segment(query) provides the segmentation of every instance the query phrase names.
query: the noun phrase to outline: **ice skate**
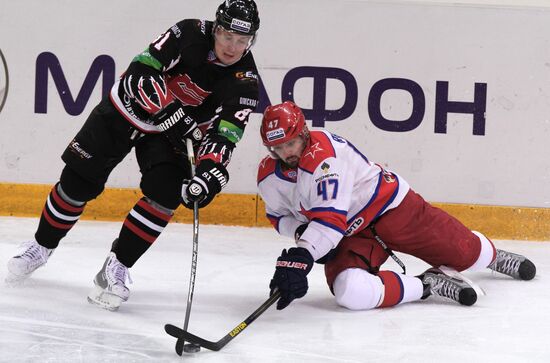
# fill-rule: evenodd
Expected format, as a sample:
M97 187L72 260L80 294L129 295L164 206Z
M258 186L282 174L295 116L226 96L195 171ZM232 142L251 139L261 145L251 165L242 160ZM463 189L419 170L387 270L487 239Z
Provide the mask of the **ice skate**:
M421 299L424 299L432 295L439 296L453 300L467 306L473 305L477 299L477 294L474 289L466 282L458 278L449 276L439 269L435 268L430 268L421 275L419 277L424 285L424 294Z
M131 284L131 281L128 270L117 258L115 253L111 252L107 258L102 268L95 277L93 290L88 294L88 301L110 311L116 311L122 303L128 300L130 292L125 283L127 278Z
M25 242L20 246L23 252L11 258L8 262L8 274L5 279L5 282L9 284L17 284L22 282L26 279L37 269L45 264L52 253L54 249L49 249L40 245L35 239Z
M497 252L495 260L488 266L489 269L513 277L514 279L525 280L532 280L536 274L536 266L528 259L521 255L498 249L495 251Z

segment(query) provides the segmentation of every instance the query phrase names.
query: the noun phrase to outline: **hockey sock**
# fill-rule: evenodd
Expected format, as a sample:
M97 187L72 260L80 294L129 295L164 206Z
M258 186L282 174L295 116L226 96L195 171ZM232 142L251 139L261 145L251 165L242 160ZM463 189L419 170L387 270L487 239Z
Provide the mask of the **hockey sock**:
M161 233L172 217L173 211L169 210L158 205L144 197L137 203L127 216L124 222L117 241L113 246L112 250L116 255L118 260L128 268L132 267L136 261L140 258L155 241Z
M350 268L341 272L336 278L333 284L333 290L336 300L339 305L352 310L366 310L381 307L386 307L421 299L423 292L423 286L420 278L400 274L390 271L380 271L376 276L362 269L356 268Z
M486 268L495 260L496 256L496 249L492 241L482 234L476 231L472 231L480 240L481 247L479 256L476 261L473 265L466 269L466 271L477 271L482 270Z
M384 284L384 295L380 304L379 307L386 307L417 300L421 298L423 294L423 286L421 280L418 278L396 273L392 271L380 271L378 275Z
M61 240L79 219L87 203L74 201L65 196L58 182L52 189L48 196L40 218L39 226L35 236L36 241L44 247L51 249L56 248Z

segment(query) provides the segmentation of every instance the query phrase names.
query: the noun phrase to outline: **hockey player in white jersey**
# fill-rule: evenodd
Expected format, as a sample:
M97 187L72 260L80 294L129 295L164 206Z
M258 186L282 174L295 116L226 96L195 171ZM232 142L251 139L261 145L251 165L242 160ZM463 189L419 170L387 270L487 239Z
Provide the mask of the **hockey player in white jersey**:
M327 282L339 305L354 310L360 310L391 306L435 295L454 300L464 305L473 305L477 299L476 291L463 276L452 271L474 271L488 268L520 280L532 280L536 273L535 265L525 257L495 248L491 240L479 232L471 231L449 214L431 205L411 189L405 179L371 161L347 140L324 130L308 131L302 111L293 103L288 101L281 104L270 106L265 110L260 132L264 144L271 154L260 162L258 173L258 187L266 206L266 215L279 233L295 239L296 246L283 251L276 263L276 269L270 284L271 292L277 289L282 292L276 308L283 309L295 299L303 297L308 289L307 275L315 262L324 264ZM395 250L415 256L434 266L418 276L405 275L405 267L392 251ZM403 267L403 274L381 269L382 264L391 256Z

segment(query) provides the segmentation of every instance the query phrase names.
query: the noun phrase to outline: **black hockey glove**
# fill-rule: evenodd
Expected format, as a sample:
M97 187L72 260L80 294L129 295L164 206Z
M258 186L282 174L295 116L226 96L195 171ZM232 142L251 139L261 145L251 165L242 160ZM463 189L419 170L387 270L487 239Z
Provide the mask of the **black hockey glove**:
M181 151L186 151L186 139L190 139L195 143L200 142L203 136L203 135L197 124L193 119L193 118L185 113L183 107L179 101L174 101L151 117L151 119L158 130L162 132L169 140L175 148Z
M190 180L184 182L182 192L182 197L184 206L190 209L193 209L193 204L196 200L200 209L208 205L227 183L230 178L226 169L222 164L216 163L210 159L203 159L197 167L195 176Z
M295 247L288 250L284 249L281 254L276 263L276 270L269 286L272 294L276 288L281 292L281 297L277 303L277 310L281 310L287 307L294 299L303 297L307 293L308 287L307 274L311 271L313 264L313 258L307 249L299 247Z

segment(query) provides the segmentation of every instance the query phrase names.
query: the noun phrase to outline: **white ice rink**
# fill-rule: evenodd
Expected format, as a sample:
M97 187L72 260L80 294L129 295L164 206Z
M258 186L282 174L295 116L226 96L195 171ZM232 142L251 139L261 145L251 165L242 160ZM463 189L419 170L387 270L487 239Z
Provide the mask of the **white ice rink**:
M45 267L38 270L22 287L8 287L3 282L7 261L17 250L19 243L33 236L38 220L2 217L0 224L0 362L286 362L550 362L550 286L546 279L550 266L550 242L495 241L497 247L526 255L537 265L538 273L534 281L524 282L488 272L465 274L480 284L487 294L470 308L432 298L391 308L354 312L338 307L325 284L322 266L316 266L309 276L310 289L305 298L295 301L285 310L277 312L273 306L219 352L205 351L178 357L174 351L175 339L164 333L164 323L183 324L189 278L192 229L190 225L170 224L156 243L130 271L133 281L130 300L114 313L90 305L86 299L93 277L102 265L113 240L118 234L120 223L81 221L62 242ZM290 241L279 238L272 229L206 226L200 228L198 272L189 330L207 340L218 340L256 309L268 296L268 284L274 269L274 263L282 248L290 245ZM400 254L411 275L420 273L428 266L422 261ZM400 269L390 258L385 266L396 271Z

